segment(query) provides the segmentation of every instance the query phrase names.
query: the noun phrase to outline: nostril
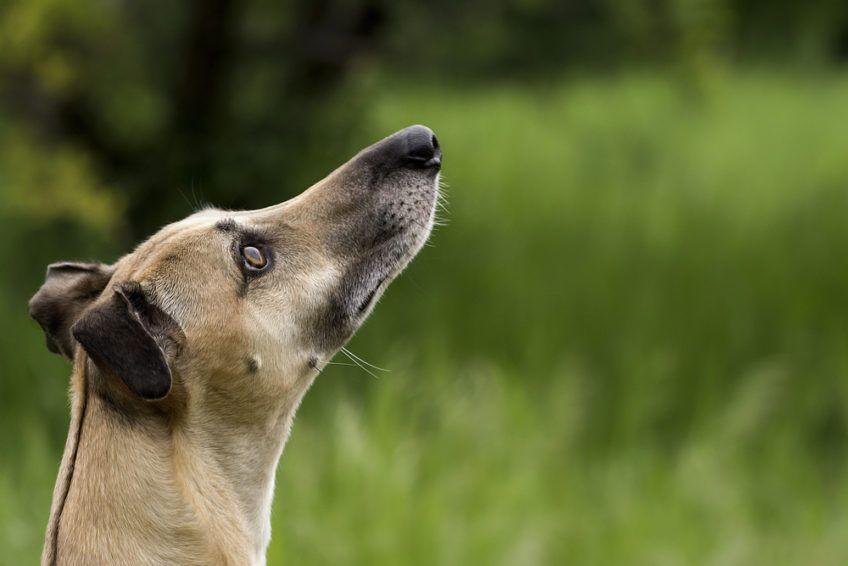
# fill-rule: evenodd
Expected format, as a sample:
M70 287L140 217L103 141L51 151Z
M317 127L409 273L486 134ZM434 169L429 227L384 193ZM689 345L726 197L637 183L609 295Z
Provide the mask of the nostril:
M413 159L422 159L426 160L432 158L434 153L434 148L431 144L427 143L421 144L410 147L408 152L408 156Z
M437 137L433 133L431 141L432 146L434 149L438 149L440 148Z

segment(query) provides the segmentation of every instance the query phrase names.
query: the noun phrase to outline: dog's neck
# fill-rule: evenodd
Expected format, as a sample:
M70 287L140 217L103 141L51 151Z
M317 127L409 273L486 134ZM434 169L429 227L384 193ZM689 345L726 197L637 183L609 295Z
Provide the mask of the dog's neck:
M72 375L72 414L70 430L55 491L43 562L53 564L56 551L62 560L72 563L117 563L128 556L159 563L201 564L216 563L262 564L270 537L270 517L275 471L297 407L312 380L305 380L273 410L246 415L202 412L199 408L225 399L187 399L178 415L154 409L131 410L98 386L98 370L81 356Z

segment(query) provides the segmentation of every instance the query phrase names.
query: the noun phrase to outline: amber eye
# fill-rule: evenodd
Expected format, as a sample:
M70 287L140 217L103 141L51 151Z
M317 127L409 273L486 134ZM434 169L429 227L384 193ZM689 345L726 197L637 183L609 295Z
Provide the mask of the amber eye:
M258 270L264 269L268 264L266 256L259 248L252 246L244 246L241 251L246 266L251 269Z

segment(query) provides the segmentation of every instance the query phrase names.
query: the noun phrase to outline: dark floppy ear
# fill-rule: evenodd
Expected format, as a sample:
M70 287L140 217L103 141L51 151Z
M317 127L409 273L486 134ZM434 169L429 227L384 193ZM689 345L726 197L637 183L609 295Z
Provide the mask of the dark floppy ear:
M70 332L70 328L80 315L102 292L114 272L114 268L103 264L62 262L51 264L47 269L45 282L29 303L29 315L39 323L45 333L46 345L51 352L63 355L69 359L73 358L75 344Z
M172 376L166 358L164 348L170 340L176 323L162 310L148 302L139 284L135 282L129 282L115 287L115 293L106 301L91 308L71 327L73 335L97 366L118 376L129 389L144 399L152 400L164 398L171 390Z

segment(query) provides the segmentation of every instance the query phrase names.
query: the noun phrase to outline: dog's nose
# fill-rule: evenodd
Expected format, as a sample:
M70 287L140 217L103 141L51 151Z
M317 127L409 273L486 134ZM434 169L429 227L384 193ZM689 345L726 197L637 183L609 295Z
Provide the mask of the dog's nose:
M362 152L359 157L363 163L374 165L384 168L402 168L423 169L433 172L440 170L442 159L442 153L437 138L431 129L421 125L414 125L401 130L378 142Z
M441 164L441 150L437 139L434 133L431 129L421 125L414 125L398 132L403 138L405 142L405 154L402 159L408 164L415 167L439 167Z

